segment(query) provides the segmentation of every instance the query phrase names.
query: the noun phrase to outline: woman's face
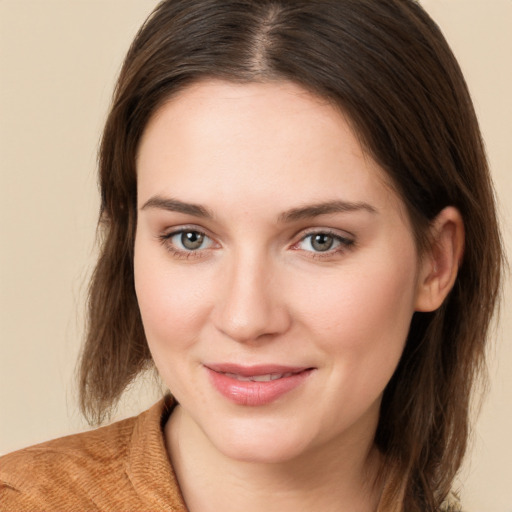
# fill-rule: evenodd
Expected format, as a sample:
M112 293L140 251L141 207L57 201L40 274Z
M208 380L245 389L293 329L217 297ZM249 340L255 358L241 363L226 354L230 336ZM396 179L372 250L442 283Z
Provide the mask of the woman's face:
M211 80L189 87L160 108L146 128L138 155L138 222L135 246L135 285L148 343L160 375L181 405L181 413L220 453L240 460L285 461L316 449L371 442L377 423L381 396L398 363L421 291L417 281L421 271L409 221L402 203L375 162L365 154L345 118L336 108L289 82L240 85Z

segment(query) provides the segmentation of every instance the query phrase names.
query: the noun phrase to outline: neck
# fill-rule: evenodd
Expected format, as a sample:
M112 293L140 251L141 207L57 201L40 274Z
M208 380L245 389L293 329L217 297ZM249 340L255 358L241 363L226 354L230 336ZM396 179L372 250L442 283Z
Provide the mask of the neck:
M226 456L217 450L191 418L178 405L166 425L166 441L171 460L189 512L206 512L222 510L228 512L243 510L247 512L276 512L316 510L328 511L373 512L377 509L381 486L377 477L380 464L380 456L373 444L373 437L349 443L331 442L302 454L292 460L276 463L241 461Z

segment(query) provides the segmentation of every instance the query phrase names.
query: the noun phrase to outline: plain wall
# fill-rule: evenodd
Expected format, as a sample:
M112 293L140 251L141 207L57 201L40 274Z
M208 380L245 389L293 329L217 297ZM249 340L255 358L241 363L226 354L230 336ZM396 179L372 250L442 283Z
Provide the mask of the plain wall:
M136 31L156 2L152 0L0 0L0 443L0 453L87 428L77 409L74 368L82 337L84 296L95 255L94 236L99 203L96 182L96 151L116 75L124 55ZM441 26L461 64L471 90L485 138L500 205L505 241L510 253L512 216L512 0L423 0L423 4ZM496 332L490 354L491 389L475 429L473 452L459 480L467 512L512 512L512 347L511 284L507 279L500 326ZM128 392L117 417L138 413L158 398L158 391L143 383Z

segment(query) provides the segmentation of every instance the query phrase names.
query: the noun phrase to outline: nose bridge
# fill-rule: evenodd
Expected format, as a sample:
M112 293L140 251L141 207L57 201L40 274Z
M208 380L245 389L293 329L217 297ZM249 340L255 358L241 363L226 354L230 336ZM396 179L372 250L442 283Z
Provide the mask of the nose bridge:
M274 335L285 331L289 323L288 314L276 280L275 266L266 251L244 248L230 255L224 269L226 273L223 279L223 288L216 306L217 311L216 318L217 328L232 339L241 342L248 342L256 340L265 335Z

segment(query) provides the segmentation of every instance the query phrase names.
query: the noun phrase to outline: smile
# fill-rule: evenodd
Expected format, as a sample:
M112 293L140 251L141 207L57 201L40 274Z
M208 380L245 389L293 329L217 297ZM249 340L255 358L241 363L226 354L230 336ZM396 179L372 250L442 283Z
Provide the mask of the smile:
M216 364L205 366L210 380L215 390L232 403L245 406L263 406L271 403L302 385L313 372L315 368L305 367L261 366L247 367L229 364Z

